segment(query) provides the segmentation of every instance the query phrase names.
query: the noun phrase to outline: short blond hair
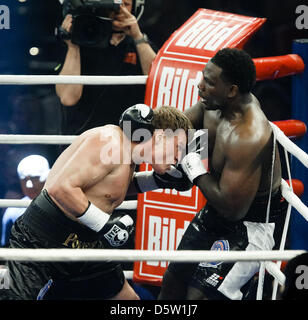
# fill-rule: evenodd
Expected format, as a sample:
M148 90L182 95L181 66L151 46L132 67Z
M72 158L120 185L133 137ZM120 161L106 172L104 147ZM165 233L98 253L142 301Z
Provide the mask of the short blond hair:
M172 131L176 131L178 129L183 129L186 133L187 135L189 129L193 129L192 123L191 122L185 114L176 108L175 107L167 106L160 106L162 107L158 107L153 110L154 114L153 115L152 126L153 124L154 129L164 129L162 130L171 129Z

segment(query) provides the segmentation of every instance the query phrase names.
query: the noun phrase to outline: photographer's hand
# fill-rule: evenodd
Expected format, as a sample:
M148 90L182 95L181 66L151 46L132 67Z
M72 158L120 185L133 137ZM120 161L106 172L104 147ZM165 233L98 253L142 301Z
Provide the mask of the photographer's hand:
M119 13L115 15L113 22L113 26L115 30L120 31L120 30L124 32L126 34L130 36L135 40L142 38L143 35L140 30L136 17L130 13L124 5L123 4L120 8Z
M67 14L69 15L66 15L62 23L61 27L66 31L69 33L73 32L72 31L73 18L71 14ZM64 40L68 47L79 47L79 46L72 43L71 40Z
M136 41L142 39L144 35L140 30L136 17L130 13L128 9L123 4L120 8L119 13L115 15L113 22L113 27L115 31L123 31L127 35L131 37ZM136 43L136 47L140 61L143 73L145 75L149 74L152 63L156 56L156 54L148 42L141 42L137 44ZM117 34L114 33L113 36Z

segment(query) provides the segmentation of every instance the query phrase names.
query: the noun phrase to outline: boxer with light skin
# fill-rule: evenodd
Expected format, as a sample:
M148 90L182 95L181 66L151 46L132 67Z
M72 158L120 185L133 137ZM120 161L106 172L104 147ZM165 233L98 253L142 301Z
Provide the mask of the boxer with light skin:
M104 208L104 211L110 213L118 206L122 203L127 194L135 194L136 190L131 182L135 167L135 163L142 163L136 159L136 155L141 155L145 163L150 163L157 174L163 174L171 168L171 164L175 164L181 156L186 144L186 137L184 129L179 135L177 141L171 137L168 139L164 133L164 129L156 129L151 139L143 143L131 141L129 139L118 126L108 125L103 128L104 136L101 128L95 128L83 134L75 140L70 148L61 155L54 165L51 171L44 187L57 205L62 209L65 214L74 219L82 215L86 210L88 206L88 201L95 203L99 207ZM103 159L102 150L105 145L109 143L110 137L114 137L112 141L116 148L108 165L103 164L101 159ZM130 152L135 155L135 162L124 165L117 160L131 157L125 152ZM168 163L161 161L154 163L155 159L166 159L166 150L170 150L173 155L173 159ZM69 159L78 157L79 161L74 163ZM123 147L130 145L130 148Z
M160 188L173 188L181 190L191 188L190 181L173 166L183 155L187 141L186 136L191 124L187 117L175 108L169 107L161 107L154 110L145 105L136 105L126 110L120 120L120 126L110 125L88 130L76 138L73 142L59 157L51 169L42 192L30 205L22 218L17 221L12 230L11 247L80 248L122 248L132 234L134 222L130 216L124 212L114 212L128 194L134 194ZM12 291L22 299L44 298L45 294L56 294L56 299L138 299L137 295L125 279L120 265L111 261L62 264L48 263L36 273L39 265L32 262L20 264L17 260L8 263L12 276ZM131 121L132 129L146 129L153 133L150 139L140 142L131 141L130 137L122 129L124 121ZM144 161L152 165L154 171L135 172L135 162L123 163L124 158L131 157L132 153L139 154ZM121 160L108 163L101 162L103 156L110 156L102 151L103 147L111 141L115 146L111 159ZM176 139L164 133L165 129L179 130ZM166 162L156 162L155 158L167 160L169 151L174 156ZM24 277L31 273L30 280Z

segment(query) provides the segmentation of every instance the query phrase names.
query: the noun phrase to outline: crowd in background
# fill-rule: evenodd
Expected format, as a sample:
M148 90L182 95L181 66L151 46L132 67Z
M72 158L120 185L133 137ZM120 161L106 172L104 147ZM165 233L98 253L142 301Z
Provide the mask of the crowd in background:
M140 23L142 29L149 37L158 50L175 30L179 28L198 8L205 8L258 17L267 17L267 22L255 35L249 42L245 48L253 58L287 54L292 53L292 40L303 37L303 30L296 30L295 23L296 16L295 7L303 2L293 0L285 1L268 1L262 0L254 2L249 2L242 0L167 0L147 0L144 13ZM55 92L54 86L10 86L9 90L5 88L7 94L1 96L2 105L6 107L1 109L0 134L60 134L61 120L61 106ZM40 154L47 158L51 166L58 156L60 151L58 146L33 144L27 145L16 145L2 144L0 155L0 198L13 199L21 199L23 196L16 169L20 160L29 154ZM291 77L270 81L263 81L256 84L254 91L260 102L264 112L271 121L287 119L291 117ZM62 43L55 40L52 31L56 25L62 22L61 8L57 0L52 1L44 1L44 15L50 12L49 19L49 24L46 29L47 35L53 44L53 50L50 55L47 65L50 71L30 70L28 74L41 73L57 74L55 67L63 56L65 47ZM0 210L0 226L3 214L4 209ZM0 62L0 73L11 73L7 70L2 71ZM41 19L42 29L44 29L44 20ZM114 119L115 124L119 119ZM2 87L1 93L5 91Z

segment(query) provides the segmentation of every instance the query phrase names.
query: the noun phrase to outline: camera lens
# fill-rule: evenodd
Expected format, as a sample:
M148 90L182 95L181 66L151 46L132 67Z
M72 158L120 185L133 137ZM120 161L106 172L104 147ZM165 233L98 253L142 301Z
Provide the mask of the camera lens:
M112 33L112 25L111 21L100 19L99 17L88 15L80 15L75 18L73 26L72 35L72 42L79 45L88 46L101 46L105 47L107 46Z

